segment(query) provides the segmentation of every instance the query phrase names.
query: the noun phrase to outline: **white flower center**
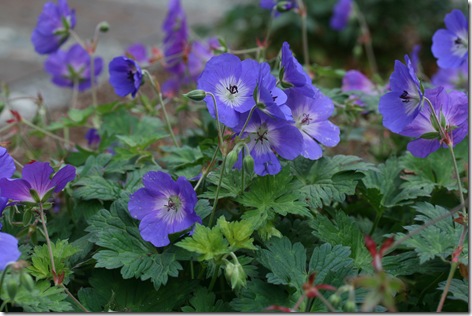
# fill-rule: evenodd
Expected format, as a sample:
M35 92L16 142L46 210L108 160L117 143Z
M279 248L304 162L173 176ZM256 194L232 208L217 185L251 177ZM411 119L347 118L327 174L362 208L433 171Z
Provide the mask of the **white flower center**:
M221 80L216 87L216 93L217 98L227 106L233 108L237 108L243 104L247 100L248 88L240 79L236 80L235 76L231 76Z

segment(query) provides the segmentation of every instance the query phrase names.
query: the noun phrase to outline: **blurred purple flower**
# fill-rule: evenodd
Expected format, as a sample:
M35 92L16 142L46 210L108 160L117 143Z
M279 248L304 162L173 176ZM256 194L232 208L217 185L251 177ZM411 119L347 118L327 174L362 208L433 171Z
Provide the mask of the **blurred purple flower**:
M311 98L295 93L288 94L287 104L292 111L293 117L295 121L295 125L299 130L303 137L303 148L301 155L306 158L313 160L321 158L322 154L322 149L319 144L329 147L336 146L340 140L340 129L327 119L334 113L334 106L332 100L325 96L321 91L317 90L315 96Z
M15 262L20 258L21 254L18 247L18 240L13 236L7 233L0 232L0 243L1 247L0 256L0 271L5 270L8 265Z
M76 168L70 165L66 165L51 177L51 175L54 171L48 162L34 162L24 166L22 173L22 179L8 179L4 178L0 179L0 189L3 196L14 201L25 202L30 202L37 203L30 191L34 190L37 194L41 202L44 202L43 199L50 191L59 192L63 190L67 183L75 179L76 173Z
M281 56L280 74L279 75L282 87L291 91L296 91L296 93L300 93L306 96L311 97L315 94L315 90L312 84L311 78L309 76L304 70L302 66L293 55L287 42L284 42L282 47Z
M165 20L164 21L162 28L165 34L164 41L164 48L165 68L168 72L176 74L183 74L185 71L185 66L183 62L186 54L185 50L188 44L188 30L185 12L184 12L179 0L170 0L169 5L169 10Z
M122 97L124 97L129 94L134 98L139 89L141 85L143 80L143 76L142 71L140 67L135 60L123 56L119 56L114 58L109 64L109 72L110 76L109 81L113 87L116 94Z
M237 56L226 53L212 58L207 63L204 70L198 80L197 88L211 93L215 96L220 122L231 128L237 126L239 122L239 114L249 111L255 104L253 94L258 74L254 72L254 60L248 60L241 61ZM207 96L205 100L208 109L212 117L216 118L212 96Z
M431 81L432 84L437 87L442 86L447 89L460 89L467 90L469 86L468 66L468 62L466 61L458 68L448 68L450 69L439 68L437 72L432 76Z
M128 47L125 52L126 57L133 59L138 63L142 65L144 65L148 63L148 59L147 50L146 46L140 43L136 43L129 46Z
M75 10L71 10L65 0L58 0L57 5L52 2L45 3L42 11L38 18L36 26L32 33L31 40L37 53L42 54L48 54L53 53L59 49L62 44L66 41L69 36L69 31L74 28L76 23Z
M273 0L260 0L260 7L267 10L272 10L270 11L274 12L274 17L275 17L279 16L281 12L284 12L289 11L298 7L297 1L295 0L285 0L281 1Z
M447 29L438 29L433 36L432 53L438 59L437 64L442 68L458 68L465 62L468 60L468 22L463 13L459 10L456 9L447 14L444 20Z
M52 82L57 85L63 87L74 87L74 84L78 84L78 90L83 91L91 87L90 56L84 48L79 44L75 44L70 47L68 51L59 50L53 54L49 55L44 64L45 69L52 77ZM94 57L94 72L95 82L97 76L101 73L103 66L103 60L99 57Z
M281 171L281 165L275 153L288 160L293 160L302 153L303 145L303 138L301 133L296 127L285 121L272 119L268 117L260 117L258 113L254 113L242 135L243 138L248 137L250 141L247 143L250 154L254 160L254 170L256 174L261 176L268 175L275 175ZM245 121L244 118L236 130L240 130ZM241 167L241 154L239 161L235 167ZM247 118L248 114L242 115Z
M423 105L423 93L421 92L420 83L414 71L409 58L406 54L405 57L406 65L397 60L395 62L394 71L390 78L390 87L391 91L381 97L379 104L379 111L383 117L383 125L393 132L398 134L405 127L414 120L419 113Z
M440 135L439 128L431 115L431 111L429 106L425 106L415 120L399 134L416 138L407 145L407 149L416 157L424 158L441 147L447 147L449 142L454 146L461 142L468 133L468 98L466 94L458 91L452 91L448 93L442 86L438 88L426 90L425 95L431 102L435 112L441 123L442 127L447 135L444 140Z
M331 28L335 30L340 31L344 29L348 23L349 19L352 9L352 0L339 0L333 9L333 14L331 18L330 23Z
M168 235L182 231L192 227L196 223L202 223L201 219L195 212L195 206L197 202L197 196L191 185L185 177L179 177L176 182L166 173L159 171L152 171L145 174L143 178L144 187L138 190L131 195L128 205L129 211L132 217L141 221L139 227L140 232L143 239L150 242L157 247L162 247L167 246L170 242Z
M100 142L101 139L99 134L98 133L97 129L93 128L90 128L87 132L85 136L87 143L89 147L97 147Z
M7 148L0 147L0 179L5 178L10 178L14 173L16 169L13 158L9 155L6 149ZM6 206L8 201L8 199L2 192L0 188L0 215L2 215L2 213Z
M420 70L420 66L419 53L421 49L421 45L417 45L419 44L415 45L414 46L410 55L410 59L412 64L412 66L415 72L417 72Z
M341 90L344 92L353 91L358 91L362 92L367 95L371 95L375 94L375 87L373 83L364 75L360 72L356 70L350 70L346 72L345 77L343 77ZM363 99L362 101L362 96L356 95L350 95L350 99L356 104L360 106L365 106Z

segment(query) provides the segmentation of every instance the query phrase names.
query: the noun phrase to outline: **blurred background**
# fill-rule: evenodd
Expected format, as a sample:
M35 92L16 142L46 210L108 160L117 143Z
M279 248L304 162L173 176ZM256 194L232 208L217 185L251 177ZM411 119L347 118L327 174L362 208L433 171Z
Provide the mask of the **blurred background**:
M380 76L384 81L388 80L395 59L403 60L403 56L410 53L416 44L422 45L419 55L426 77L436 73L437 67L431 52L431 38L436 30L444 27L443 17L455 7L467 13L468 9L466 0L355 0L369 27ZM7 84L14 95L35 95L40 91L48 107L54 108L66 105L71 95L71 90L55 87L43 69L43 63L46 57L36 54L30 41L31 32L46 0L3 0L0 12L0 82ZM92 38L97 22L106 21L110 24L110 31L100 36L97 54L105 59L105 66L114 57L122 54L128 45L139 42L160 47L163 36L161 26L167 12L167 0L68 0L70 7L75 8L77 16L76 32L84 39ZM198 36L205 37L220 35L231 49L256 47L256 39L262 40L268 28L270 12L259 7L259 0L181 0L190 26ZM343 31L335 31L330 28L329 23L336 0L305 0L308 14L307 23L311 64L343 69L359 69L367 75L371 75L362 44L363 38L359 23L353 18ZM276 56L283 41L287 40L301 61L302 50L300 17L294 11L279 15L272 23L272 34L268 54L271 58ZM106 84L108 75L105 67L99 82ZM328 82L332 86L340 86L340 79ZM66 46L73 44L74 40L69 39Z

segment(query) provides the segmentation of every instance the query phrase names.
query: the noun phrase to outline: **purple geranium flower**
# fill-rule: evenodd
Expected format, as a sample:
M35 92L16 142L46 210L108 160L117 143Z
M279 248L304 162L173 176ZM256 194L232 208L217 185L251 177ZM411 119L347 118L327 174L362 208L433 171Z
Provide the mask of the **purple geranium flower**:
M331 28L335 30L340 31L345 28L348 23L349 19L352 9L352 0L339 0L333 9L333 14L331 18L330 23Z
M150 242L157 247L164 247L170 243L168 235L188 229L197 222L201 224L201 218L196 214L194 209L197 202L197 196L191 185L185 177L179 177L176 182L166 173L159 171L152 171L145 174L143 178L144 188L139 189L135 193L131 195L128 205L129 210L132 217L141 221L139 227L140 232L143 239Z
M76 23L75 10L71 10L65 0L58 0L57 5L52 2L45 3L42 12L38 18L36 27L33 31L31 38L33 44L36 52L40 54L49 54L57 51L62 44L66 41L69 35L69 31L74 28Z
M322 149L319 143L328 147L332 147L338 144L340 140L340 129L327 119L334 113L334 106L331 99L322 94L318 89L313 98L306 97L300 94L292 93L288 95L287 104L291 109L295 121L295 125L301 133L303 137L303 148L301 155L306 158L314 160L319 159L322 155Z
M142 71L140 67L135 60L122 56L116 57L109 63L109 71L110 77L109 82L113 87L117 95L123 97L129 94L134 98L139 89L141 85L143 80L143 76Z
M405 55L406 66L396 59L395 63L394 70L390 78L390 87L391 91L381 97L379 104L379 111L383 117L383 125L393 132L397 133L401 132L403 128L413 121L420 111L423 103L423 94L421 91L420 83L414 71L411 63L409 57Z
M425 95L431 102L435 112L441 123L442 127L446 134L445 138L440 137L439 128L431 115L431 111L429 106L425 106L416 119L403 130L400 134L402 135L416 138L407 145L407 148L414 156L422 158L426 157L431 153L439 149L441 146L446 147L450 144L454 146L461 142L468 133L468 99L466 94L458 91L452 91L448 93L443 87L426 90Z
M162 84L162 90L164 95L168 97L172 97L176 95L181 87L184 85L195 83L202 72L206 63L213 55L211 45L213 45L214 39L210 39L208 42L194 41L188 45L188 54L186 62L182 61L182 65L188 69L180 74L172 73L171 77Z
M2 147L0 147L0 179L5 178L10 178L14 173L16 169L15 166L13 158L9 155L6 149ZM8 200L4 195L0 189L0 215L1 215L7 204Z
M77 83L79 91L83 91L91 87L90 56L84 48L79 44L75 44L66 51L59 50L48 56L44 64L45 70L52 75L52 82L57 85L63 87L73 87ZM97 56L94 60L94 75L95 79L101 73L103 66L103 59Z
M211 58L206 65L204 70L198 80L197 88L212 93L215 97L220 121L225 125L232 128L238 125L239 121L239 114L249 111L255 104L253 93L255 87L258 74L254 70L254 66L258 63L253 60L247 60L241 61L237 56L226 53ZM210 114L215 118L215 113L213 101L210 95L205 98Z
M432 84L437 87L442 86L447 89L462 89L466 90L469 86L468 81L469 81L468 72L468 62L466 61L458 68L449 68L447 69L443 68L439 68L437 72L432 76L431 81Z
M315 94L315 90L312 84L311 79L307 73L304 70L302 66L293 55L287 42L284 42L282 47L281 56L281 66L280 64L281 71L279 75L282 87L287 88L291 91L295 91L309 97L311 97Z
M285 104L287 100L287 95L280 88L276 87L276 78L271 73L270 67L268 63L257 64L255 61L255 69L259 68L259 77L257 83L256 95L254 96L257 103L257 107L256 111L263 115L267 115L274 118L277 118L288 121L293 121L292 113L289 107Z
M146 46L141 43L136 43L131 45L126 49L125 53L126 57L133 59L137 62L144 65L148 63L148 59L147 50Z
M22 179L0 179L0 189L3 196L15 201L24 202L31 202L35 203L40 201L36 201L33 195L30 191L34 190L39 198L42 203L45 196L46 197L50 191L59 192L64 189L67 183L75 179L76 173L76 168L68 164L61 169L51 178L51 175L54 171L48 162L34 162L24 166L22 173Z
M410 55L410 58L412 66L415 72L419 72L420 70L420 64L419 53L421 49L421 45L417 45L419 44L415 45L414 46Z
M365 75L360 72L356 70L347 71L342 80L342 85L341 89L343 92L352 91L358 91L362 92L367 95L371 95L375 94L375 86ZM356 104L360 106L364 106L365 104L361 99L361 97L357 95L351 95L350 97L354 102Z
M275 154L276 153L288 160L292 160L301 154L303 147L303 137L296 127L285 121L272 119L268 117L262 117L254 113L242 135L243 138L249 137L248 147L250 154L254 160L254 169L255 173L261 176L268 175L275 175L281 171L281 165ZM236 167L240 167L241 163L240 158ZM235 130L240 130L241 125ZM241 120L243 125L245 120Z
M85 136L88 146L96 148L100 142L101 140L100 136L98 133L97 129L94 128L90 128L87 132Z
M179 0L171 0L169 3L169 10L165 20L164 21L162 28L165 34L164 39L164 47L165 69L169 72L176 74L181 74L185 72L185 67L183 63L185 52L188 43L188 30L185 12L184 12Z
M260 0L260 7L264 9L274 11L274 7L278 10L275 10L274 17L280 16L280 12L284 12L289 11L298 7L297 1L295 0L278 1L276 0Z
M456 9L447 14L444 20L447 29L438 29L433 36L432 41L433 41L432 50L433 55L438 59L437 64L442 68L456 68L461 66L464 62L468 60L468 22L463 13L459 10Z
M11 263L16 262L20 258L21 254L18 247L18 240L13 236L7 233L0 232L0 243L1 247L0 256L0 271L5 270L7 266Z

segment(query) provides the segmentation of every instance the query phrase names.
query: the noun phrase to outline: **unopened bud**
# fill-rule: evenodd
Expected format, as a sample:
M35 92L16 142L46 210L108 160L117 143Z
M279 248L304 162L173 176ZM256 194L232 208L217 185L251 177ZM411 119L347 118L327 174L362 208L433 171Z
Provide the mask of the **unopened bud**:
M357 307L354 301L348 300L344 306L344 311L349 312L356 312L357 308Z
M20 275L20 281L21 285L25 287L30 292L34 290L34 288L35 282L34 282L32 277L27 272L23 271L22 271Z
M18 288L18 283L13 279L11 279L7 282L6 287L7 291L10 301L14 301L14 299L16 296Z
M225 169L226 167L226 172L230 172L233 167L237 161L238 159L238 150L233 149L233 150L229 152L226 158L226 162Z
M330 302L334 305L338 305L340 303L341 299L341 298L338 294L334 293L335 294L330 295L330 297L328 298Z
M253 172L254 170L254 161L253 157L249 154L248 154L244 157L243 162L243 166L248 173Z
M238 289L246 286L246 273L245 273L243 268L239 262L235 264L231 263L232 262L227 262L225 270L225 275L227 279L231 284L231 287L234 291L234 289Z
M279 12L286 12L291 10L292 8L293 10L293 6L292 2L288 1L279 1L276 6L276 10Z
M193 90L189 92L188 93L183 95L183 96L195 101L200 101L204 100L206 96L206 92L203 90L196 89L198 90Z
M109 22L103 21L99 23L98 28L100 32L104 33L108 32L110 27L108 23Z

